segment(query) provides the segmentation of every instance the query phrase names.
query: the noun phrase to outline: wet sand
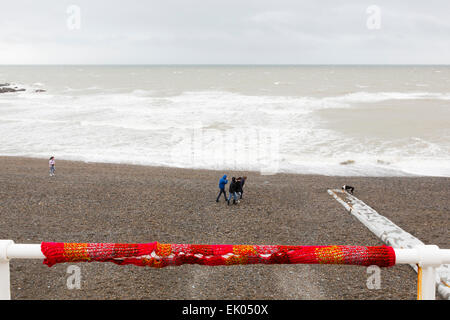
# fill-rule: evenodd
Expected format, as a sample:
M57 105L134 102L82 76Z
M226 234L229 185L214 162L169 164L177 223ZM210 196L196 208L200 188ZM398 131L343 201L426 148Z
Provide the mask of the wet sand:
M327 193L327 189L347 184L355 186L355 195L390 220L425 243L448 247L448 232L450 205L450 178L420 177L337 177L314 175L281 174L264 176L256 172L226 172L230 176L247 175L244 198L237 206L227 206L222 197L220 203L215 202L218 181L224 171L217 171L63 161L56 159L56 177L49 177L47 159L0 157L0 238L13 240L17 243L39 243L43 241L72 242L124 242L133 243L158 241L164 243L245 244L310 245L382 245L381 241L376 237ZM189 265L159 269L115 265L111 263L79 263L81 274L81 288L69 290L66 284L69 275L66 270L70 264L62 264L49 268L39 260L12 260L11 265L11 299L266 299L416 299L416 274L407 264L381 270L381 290L368 289L366 283L369 276L366 267L330 265L264 265L217 267Z

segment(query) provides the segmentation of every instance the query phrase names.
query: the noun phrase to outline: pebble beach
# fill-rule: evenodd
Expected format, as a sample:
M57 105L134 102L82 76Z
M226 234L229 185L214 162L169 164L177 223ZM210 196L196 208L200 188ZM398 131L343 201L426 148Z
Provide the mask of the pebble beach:
M450 205L450 177L348 177L290 174L262 175L258 172L217 171L56 160L56 177L49 177L47 159L0 157L0 228L3 239L11 239L18 243L39 243L43 241L68 242L108 242L141 243L156 241L166 243L223 244L334 245L382 245L383 243L326 192L347 183L355 187L354 195L403 229L427 244L435 244L445 249L448 244L448 232ZM365 267L336 265L258 265L213 267L190 265L157 269L133 266L120 266L110 263L79 263L81 274L81 285L79 289L69 289L66 284L68 276L67 269L70 264L60 264L49 268L39 260L12 260L11 265L11 299L112 299L141 299L164 300L202 299L287 300L376 300L381 299L416 300L417 274L407 265L381 269L381 289L369 289L366 283L369 276ZM225 173L229 177L247 175L244 197L238 205L227 205L222 198L217 204L218 180Z

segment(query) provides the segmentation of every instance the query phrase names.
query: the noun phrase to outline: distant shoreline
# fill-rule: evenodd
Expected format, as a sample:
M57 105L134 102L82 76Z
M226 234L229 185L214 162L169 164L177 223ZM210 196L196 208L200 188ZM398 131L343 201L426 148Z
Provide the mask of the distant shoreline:
M419 178L423 177L426 178L450 178L450 177L440 176L429 176L416 174L390 175L378 175L380 176L372 175L339 175L327 174L307 173L284 171L281 170L273 174L261 174L261 172L256 170L238 169L226 169L228 168L221 169L199 168L182 167L163 165L157 165L134 163L98 161L76 160L66 159L55 157L56 162L70 162L101 165L112 165L135 166L153 168L158 168L175 169L199 171L214 172L224 172L228 171L241 172L248 172L264 176L281 175L317 176L330 177L343 178L347 177L362 178ZM28 159L31 161L41 161L46 162L50 156L41 158L34 156L18 156L0 155L0 158L23 159ZM342 167L348 164L341 163Z

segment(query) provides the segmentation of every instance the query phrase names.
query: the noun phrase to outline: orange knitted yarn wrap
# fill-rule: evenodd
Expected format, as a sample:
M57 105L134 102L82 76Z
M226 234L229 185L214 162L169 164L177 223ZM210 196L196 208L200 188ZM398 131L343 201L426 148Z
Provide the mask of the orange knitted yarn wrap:
M64 243L42 242L41 249L45 256L44 263L50 267L57 263L72 262L112 262L120 265L131 264L139 266L147 266L160 268L168 266L178 266L184 264L194 264L214 266L223 265L250 264L336 264L389 267L395 265L395 253L392 247L384 246L291 246L269 245L210 245L188 244L164 244L156 242L143 244L88 243Z

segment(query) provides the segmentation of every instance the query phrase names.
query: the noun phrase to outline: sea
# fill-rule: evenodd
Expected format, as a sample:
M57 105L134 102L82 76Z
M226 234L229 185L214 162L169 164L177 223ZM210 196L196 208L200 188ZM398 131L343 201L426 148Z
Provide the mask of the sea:
M0 66L0 82L26 91L0 93L0 155L30 157L46 159L55 155L56 162L63 159L91 162L117 163L230 171L259 171L263 174L292 173L344 176L450 176L450 66L370 66L236 65L111 65L25 66Z

